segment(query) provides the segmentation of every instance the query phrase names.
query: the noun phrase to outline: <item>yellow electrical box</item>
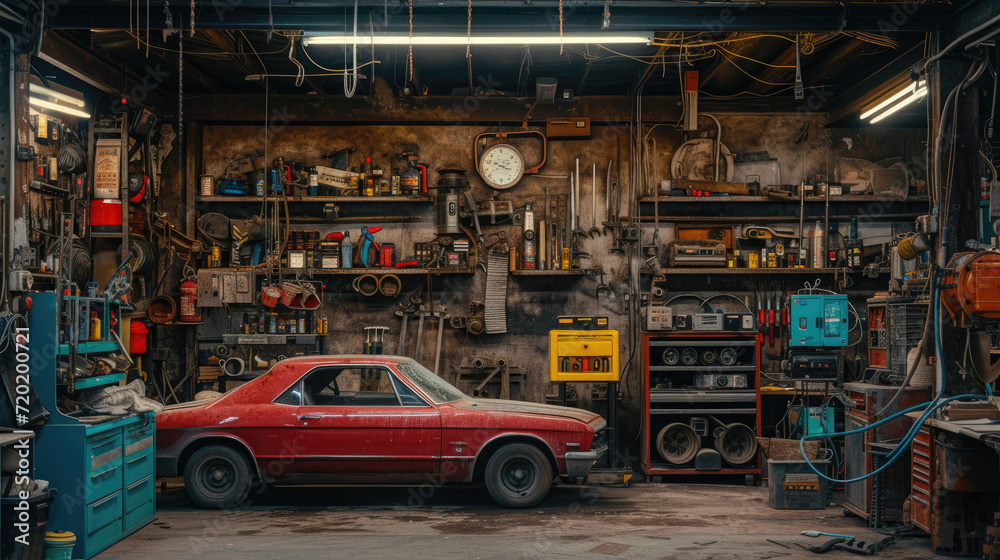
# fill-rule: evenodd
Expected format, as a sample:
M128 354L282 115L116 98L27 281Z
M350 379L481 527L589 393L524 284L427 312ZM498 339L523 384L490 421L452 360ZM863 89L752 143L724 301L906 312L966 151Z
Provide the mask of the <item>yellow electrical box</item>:
M619 333L615 330L596 330L592 331L570 330L553 330L549 332L550 381L610 382L619 380Z

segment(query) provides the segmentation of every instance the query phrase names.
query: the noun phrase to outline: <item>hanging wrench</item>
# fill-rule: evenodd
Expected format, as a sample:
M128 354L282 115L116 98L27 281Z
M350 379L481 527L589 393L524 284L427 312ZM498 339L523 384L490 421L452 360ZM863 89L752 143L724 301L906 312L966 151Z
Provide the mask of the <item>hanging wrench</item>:
M590 238L593 239L595 235L599 236L603 235L602 230L596 227L597 205L596 192L596 163L594 163L592 169L592 226L588 233Z

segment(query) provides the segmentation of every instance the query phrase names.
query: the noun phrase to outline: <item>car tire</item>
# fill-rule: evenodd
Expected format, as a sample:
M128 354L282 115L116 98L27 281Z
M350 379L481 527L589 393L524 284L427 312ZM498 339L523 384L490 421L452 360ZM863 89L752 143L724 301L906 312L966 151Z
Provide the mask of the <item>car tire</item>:
M211 509L225 509L235 507L245 500L251 488L251 474L249 465L244 455L230 447L224 446L208 446L195 452L187 462L184 471L185 488L188 495L199 507Z
M507 508L523 508L535 506L546 497L552 485L553 477L551 465L542 451L535 447L527 444L509 444L500 448L490 458L485 469L485 481L488 492L496 503Z

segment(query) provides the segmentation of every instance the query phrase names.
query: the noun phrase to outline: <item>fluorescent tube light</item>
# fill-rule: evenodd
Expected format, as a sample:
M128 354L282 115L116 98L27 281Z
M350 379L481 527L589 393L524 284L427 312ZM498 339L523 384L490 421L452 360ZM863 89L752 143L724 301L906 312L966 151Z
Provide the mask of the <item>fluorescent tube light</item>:
M46 108L52 110L63 113L68 115L75 116L82 118L91 118L90 114L80 110L64 106L34 97L29 97L29 104L38 107Z
M924 86L919 89L911 93L911 95L901 100L895 105L889 108L881 114L873 118L870 122L870 124L874 124L891 115L914 102L926 96L928 87Z
M377 35L373 36L360 34L356 36L350 35L329 35L307 36L302 39L303 45L371 45L410 45L436 45L453 46L476 45L533 45L586 44L651 44L653 32L641 32L636 34L620 35L601 34L595 35L565 35L561 38L557 35L534 36L530 35L512 36L472 36L418 35L411 38L404 35Z
M871 117L870 124L876 123L891 115L914 102L926 96L927 92L926 81L922 80L910 84L873 107L863 112L860 117L863 121Z
M85 104L84 100L72 96L37 84L31 83L29 89L31 93L37 93L69 103L81 108L83 108Z

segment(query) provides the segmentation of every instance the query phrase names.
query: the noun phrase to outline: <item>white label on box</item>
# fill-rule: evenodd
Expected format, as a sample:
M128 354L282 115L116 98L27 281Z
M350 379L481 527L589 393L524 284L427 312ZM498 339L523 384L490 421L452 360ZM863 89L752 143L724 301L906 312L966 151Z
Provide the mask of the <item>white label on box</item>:
M110 139L98 139L95 151L94 188L93 199L118 199L120 195L121 147L121 141Z

